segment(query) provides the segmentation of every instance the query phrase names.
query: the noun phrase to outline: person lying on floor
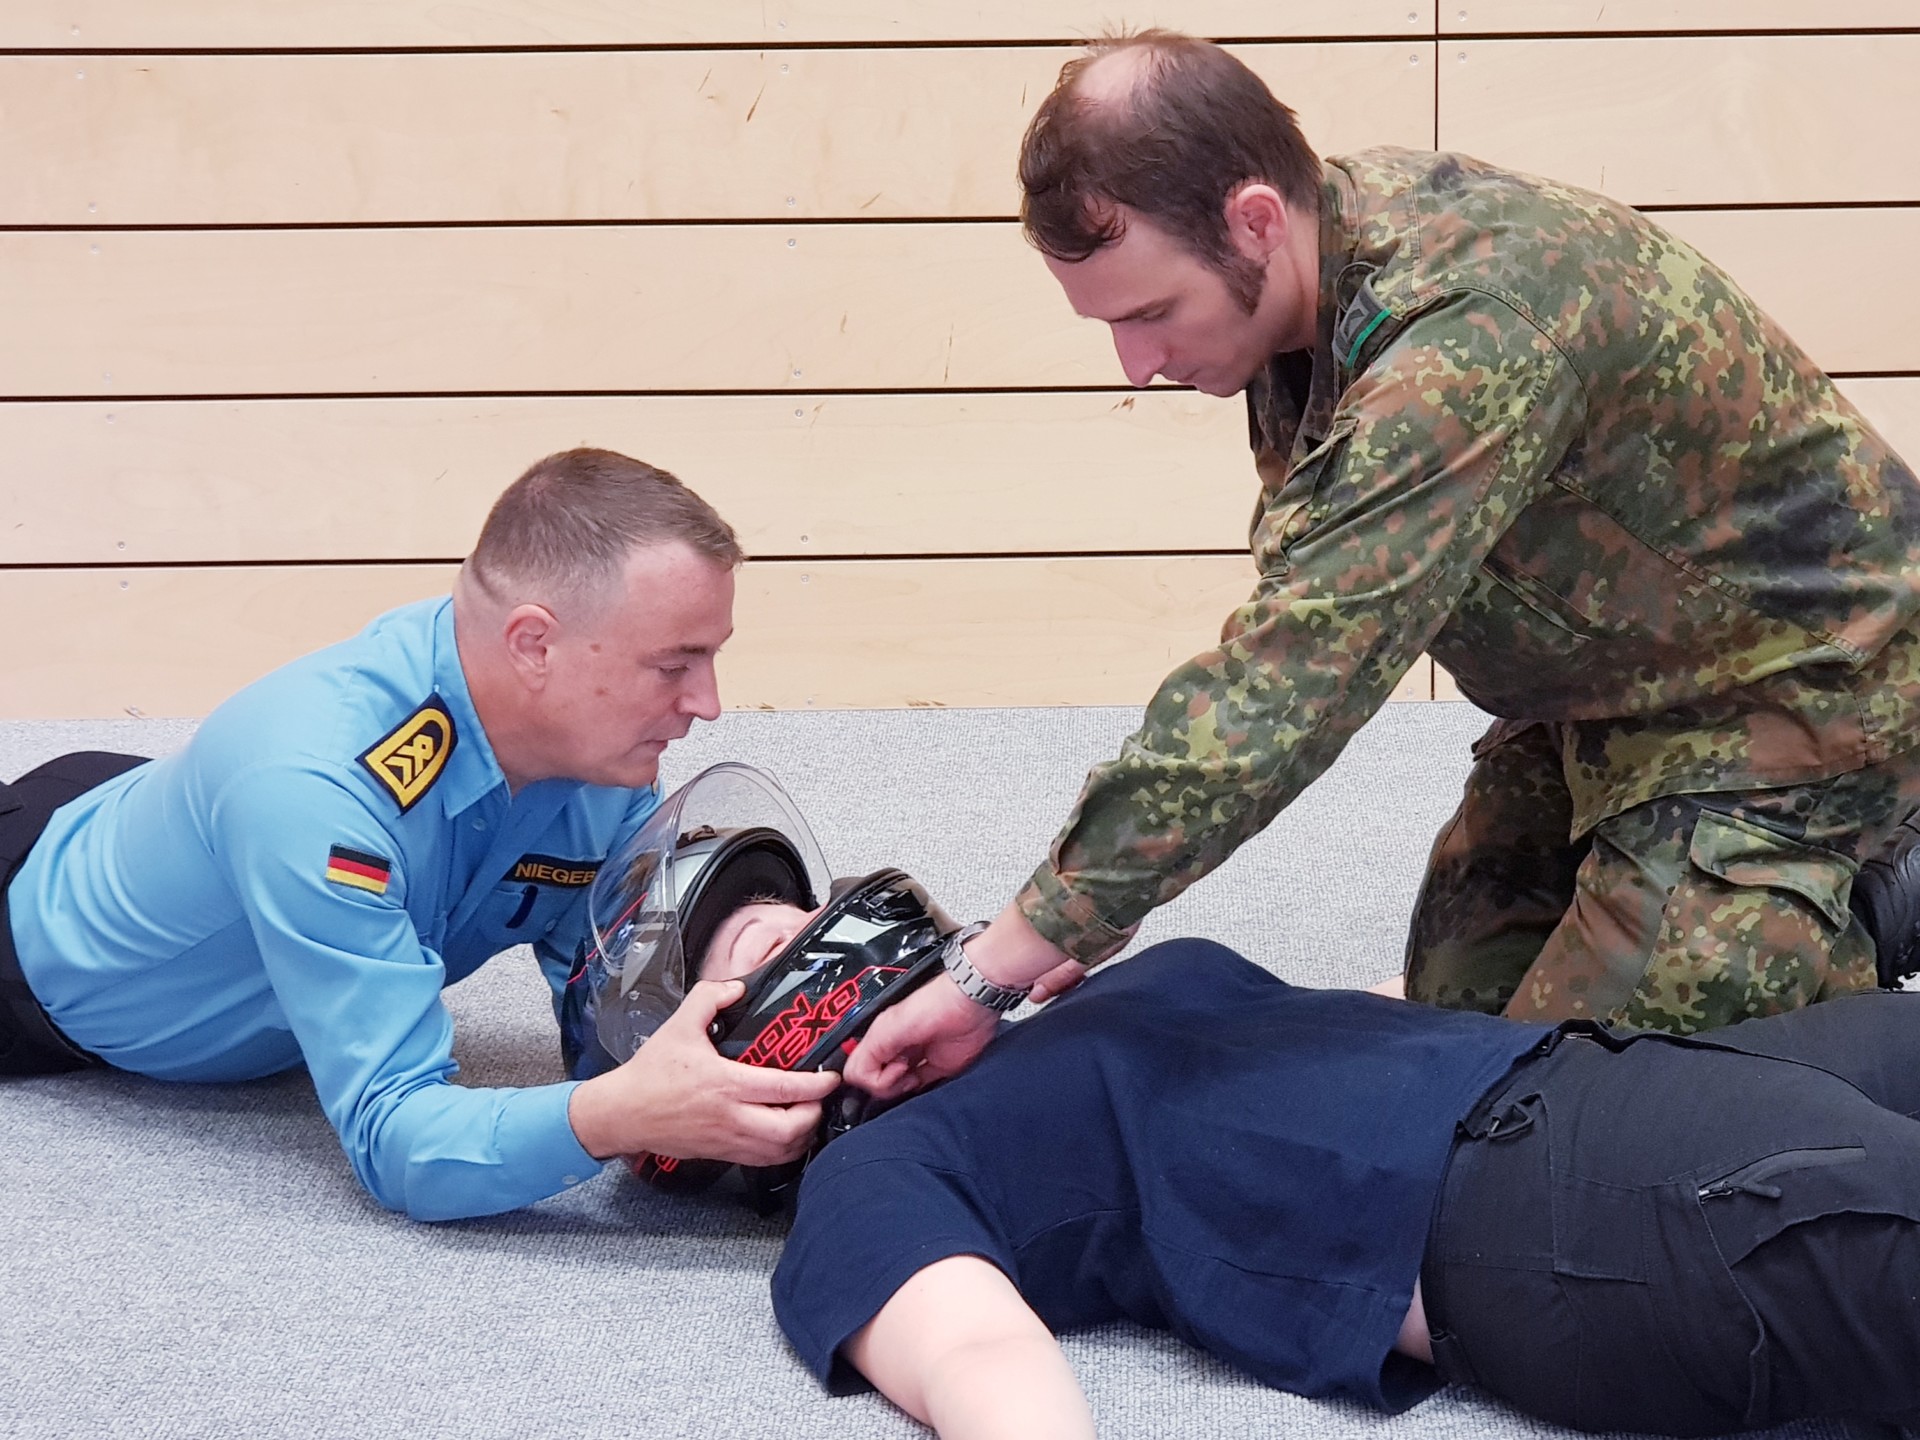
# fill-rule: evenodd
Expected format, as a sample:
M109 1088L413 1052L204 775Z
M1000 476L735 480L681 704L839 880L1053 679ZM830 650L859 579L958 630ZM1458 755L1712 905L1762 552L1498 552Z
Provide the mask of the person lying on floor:
M854 1370L944 1437L1093 1434L1086 1405L1051 1333L1119 1319L1166 1329L1274 1387L1401 1410L1446 1381L1476 1383L1532 1415L1582 1429L1709 1435L1823 1415L1920 1420L1920 1091L1920 995L1877 992L1731 1028L1710 1042L1586 1035L1342 991L1299 989L1211 942L1185 939L1154 947L999 1037L974 1069L834 1141L808 1168L773 1292L778 1320L810 1370L836 1387ZM1011 1110L1009 1096L1046 1097Z
M869 1383L943 1436L1092 1435L1094 1421L1053 1333L1120 1319L1168 1330L1276 1388L1402 1410L1447 1382L1475 1383L1534 1416L1580 1428L1711 1435L1829 1414L1914 1422L1920 1408L1920 1069L1920 994L1869 992L1700 1037L1618 1036L1579 1021L1558 1027L1434 1009L1359 992L1293 987L1217 943L1181 939L1154 946L1003 1031L970 1070L833 1139L806 1170L772 1296L779 1322L808 1368L836 1391ZM816 909L804 886L713 885L681 939L708 978L748 977L749 996L806 988L824 958L837 976L911 972L957 933L935 906L894 916L919 939L904 947L842 908L872 877ZM890 896L926 896L892 871Z

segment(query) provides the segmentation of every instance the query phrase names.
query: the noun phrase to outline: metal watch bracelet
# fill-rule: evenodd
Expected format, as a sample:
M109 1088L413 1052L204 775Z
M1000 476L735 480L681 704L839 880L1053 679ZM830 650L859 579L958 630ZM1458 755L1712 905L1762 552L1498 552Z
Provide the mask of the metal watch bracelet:
M942 959L945 971L966 998L995 1012L1003 1014L1017 1006L1029 996L1032 986L1013 988L999 985L989 980L974 967L964 953L964 944L988 928L989 922L979 921L965 926L948 937L943 946Z

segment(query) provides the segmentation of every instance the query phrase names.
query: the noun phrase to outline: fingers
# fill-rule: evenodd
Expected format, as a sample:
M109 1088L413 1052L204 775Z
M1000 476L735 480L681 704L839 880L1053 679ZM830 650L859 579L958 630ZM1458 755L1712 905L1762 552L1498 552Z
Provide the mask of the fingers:
M819 1134L822 1116L820 1104L810 1101L781 1106L734 1102L718 1103L702 1116L674 1128L653 1133L639 1149L683 1159L709 1159L755 1166L780 1164L803 1155Z
M734 1099L744 1103L763 1105L793 1105L821 1100L838 1088L842 1078L838 1073L827 1071L786 1071L750 1066L731 1061L723 1061L731 1073L731 1092Z
M719 1012L740 999L745 993L745 982L738 980L699 981L689 988L685 998L666 1024L689 1024L704 1033Z
M1036 1004L1042 1003L1075 987L1087 976L1087 968L1075 961L1068 961L1043 974L1034 983L1030 998Z
M903 1057L896 1057L884 1062L877 1062L871 1068L871 1073L863 1078L856 1079L851 1076L854 1064L848 1063L849 1083L882 1101L893 1101L914 1090L914 1072L912 1064Z
M896 1050L882 1031L877 1020L875 1025L860 1042L843 1067L846 1082L871 1094L886 1095L882 1087L891 1072L905 1067Z
M943 977L925 986L879 1016L849 1059L844 1071L847 1082L883 1100L893 1100L965 1068L991 1036L997 1022L994 1013L963 997L950 979Z
M888 1024L898 1014L897 1009L881 1015L847 1060L843 1075L848 1084L882 1100L895 1100L918 1088L914 1072L924 1061L924 1048L911 1029Z
M813 1102L785 1108L746 1107L738 1117L738 1126L727 1147L731 1153L717 1155L713 1158L731 1159L743 1164L761 1166L780 1164L803 1156L818 1134L821 1120L820 1106Z
M757 1114L764 1119L765 1134L755 1138L766 1144L766 1158L746 1163L758 1165L782 1165L791 1160L799 1160L820 1133L820 1106L794 1106L789 1110L763 1110Z

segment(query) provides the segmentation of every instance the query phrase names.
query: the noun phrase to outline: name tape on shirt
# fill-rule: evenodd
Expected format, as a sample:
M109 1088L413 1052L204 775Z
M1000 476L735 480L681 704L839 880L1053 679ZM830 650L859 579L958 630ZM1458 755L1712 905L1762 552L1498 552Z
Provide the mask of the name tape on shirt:
M451 715L437 700L429 700L358 758L361 764L394 796L403 813L421 798L438 778L458 739Z
M583 860L569 860L538 854L526 854L516 861L506 878L509 883L536 884L567 888L580 888L590 885L598 874L599 862Z
M391 862L383 857L341 845L332 845L329 850L326 878L330 882L383 895L387 891L391 873Z

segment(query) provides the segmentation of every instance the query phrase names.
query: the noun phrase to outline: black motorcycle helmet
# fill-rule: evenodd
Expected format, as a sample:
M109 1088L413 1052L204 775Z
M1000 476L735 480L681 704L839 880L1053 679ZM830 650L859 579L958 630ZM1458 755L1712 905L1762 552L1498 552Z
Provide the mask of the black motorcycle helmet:
M824 904L817 903L818 849L791 801L770 777L745 765L713 766L675 793L595 883L589 906L597 947L575 979L589 981L589 1004L609 1064L625 1060L683 999L721 922L745 904L773 901L818 911L778 953L747 977L744 996L717 1015L709 1032L720 1054L740 1062L791 1070L838 1069L876 1016L940 969L944 939L958 928L916 880L891 867L829 885ZM824 1104L822 1130L806 1158L773 1170L746 1171L750 1196L765 1209L778 1204L813 1152L864 1117L865 1096L843 1088ZM630 1161L635 1173L663 1188L688 1191L711 1185L730 1162L645 1155ZM685 823L714 810L716 801L756 813L757 824Z
M916 880L891 867L835 883L827 903L779 952L747 978L746 994L715 1017L709 1032L719 1054L744 1063L789 1070L838 1070L877 1016L941 969L943 942L957 928ZM762 1211L777 1207L813 1155L832 1139L867 1117L867 1097L843 1086L823 1103L821 1129L804 1157L785 1166L744 1170L750 1198ZM636 1174L666 1189L689 1190L709 1186L728 1168L726 1162L642 1156L632 1162ZM685 926L690 936L698 925L709 938L724 916L758 896L749 886L716 885L704 890Z

